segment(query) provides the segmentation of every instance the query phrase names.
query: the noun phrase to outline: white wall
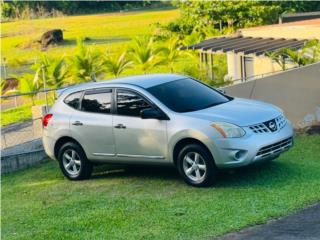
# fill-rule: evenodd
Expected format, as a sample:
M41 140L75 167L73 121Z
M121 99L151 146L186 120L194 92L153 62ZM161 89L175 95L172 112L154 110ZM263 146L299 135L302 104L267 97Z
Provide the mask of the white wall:
M286 71L267 77L230 86L225 88L227 94L232 96L256 99L272 103L283 109L286 115L295 127L302 127L311 122L320 121L320 63L316 63L311 65Z

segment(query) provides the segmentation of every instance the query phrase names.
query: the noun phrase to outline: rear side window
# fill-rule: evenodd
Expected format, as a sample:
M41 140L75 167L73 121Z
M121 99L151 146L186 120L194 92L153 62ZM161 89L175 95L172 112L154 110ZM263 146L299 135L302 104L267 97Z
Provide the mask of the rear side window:
M94 92L86 92L82 100L82 103L81 108L83 111L97 113L111 113L112 94L112 90L102 90L104 91Z
M77 93L73 93L67 96L64 100L65 103L71 107L75 109L79 109L80 105L80 100L82 93L83 92L75 92Z
M152 107L151 106L148 102L147 102L140 96L133 92L124 90L117 90L117 114L120 115L132 116L136 117L141 115L140 114L141 110Z

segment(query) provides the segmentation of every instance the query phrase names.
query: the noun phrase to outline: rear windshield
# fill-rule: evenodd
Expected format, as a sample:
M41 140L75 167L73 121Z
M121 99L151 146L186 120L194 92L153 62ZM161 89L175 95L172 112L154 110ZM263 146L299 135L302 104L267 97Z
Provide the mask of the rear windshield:
M182 113L185 112L197 111L203 109L217 105L225 103L233 99L232 98L224 95L218 91L215 90L195 80L190 78L178 80L172 82L161 84L147 89L148 92L154 96L170 109L176 112Z

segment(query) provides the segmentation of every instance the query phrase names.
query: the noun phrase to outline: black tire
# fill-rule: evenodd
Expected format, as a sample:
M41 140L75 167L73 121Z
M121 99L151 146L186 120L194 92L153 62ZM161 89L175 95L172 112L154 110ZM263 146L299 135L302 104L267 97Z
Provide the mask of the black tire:
M73 180L81 180L90 178L92 171L93 167L93 163L89 162L83 150L77 143L73 142L66 142L59 150L58 156L59 164L60 168L62 172L68 179ZM67 155L69 158L71 154L75 152L75 157L76 161L72 161L78 163L73 165L76 165L76 169L73 174L70 169L68 170L65 163L70 159L65 157Z
M197 187L205 187L210 186L214 183L216 179L218 174L218 170L214 162L214 160L210 152L204 147L198 144L188 144L179 152L177 162L177 166L180 174L184 179L187 184ZM196 159L196 154L199 154L200 158L198 157L200 164L197 166L201 166L202 168L197 167L194 171L194 175L196 175L196 171L199 171L199 175L204 175L198 180L192 179L187 174L185 169L189 169L188 168L189 161L185 160L185 157L190 156L195 156ZM203 164L205 164L205 171L203 168ZM189 167L194 166L190 164ZM196 176L193 178L197 178Z

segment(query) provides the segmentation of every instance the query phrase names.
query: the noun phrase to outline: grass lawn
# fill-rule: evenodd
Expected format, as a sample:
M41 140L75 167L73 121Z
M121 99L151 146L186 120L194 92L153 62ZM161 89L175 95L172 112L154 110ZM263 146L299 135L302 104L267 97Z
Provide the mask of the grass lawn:
M59 28L64 31L64 37L65 41L62 46L52 48L46 51L51 56L56 56L60 57L64 54L68 55L72 52L78 37L85 38L89 38L88 44L92 44L97 48L104 51L107 49L114 51L122 51L124 47L133 37L148 34L152 34L155 30L155 23L166 23L171 21L179 16L179 10L147 10L122 13L114 13L90 15L74 16L55 18L29 20L25 20L3 23L1 24L2 32L1 45L2 43L1 53L2 57L6 57L9 63L16 62L34 61L40 52L39 46L32 45L32 42L40 39L41 35L48 30Z
M25 120L30 120L32 117L31 109L32 105L23 105L16 108L14 108L1 112L1 126L5 126L13 123L27 121Z
M32 105L30 101L26 101L26 104L21 105L15 108L11 108L6 110L1 111L0 118L0 125L3 126L9 125L14 123L26 121L32 119ZM45 101L43 100L35 100L35 104L38 105L45 105ZM49 97L48 100L49 105L52 105L53 101L53 99Z
M99 167L91 180L77 182L72 182L65 179L60 172L56 162L51 162L26 170L2 176L2 221L1 226L3 239L189 239L201 239L240 229L246 226L266 222L269 218L282 216L320 200L320 135L314 136L298 135L295 140L295 147L275 161L261 166L253 166L230 173L224 173L217 184L211 188L199 189L187 186L178 175L176 171L166 168L143 168L112 171Z

